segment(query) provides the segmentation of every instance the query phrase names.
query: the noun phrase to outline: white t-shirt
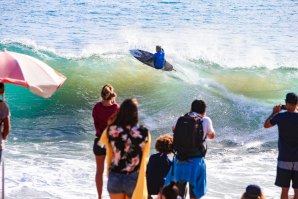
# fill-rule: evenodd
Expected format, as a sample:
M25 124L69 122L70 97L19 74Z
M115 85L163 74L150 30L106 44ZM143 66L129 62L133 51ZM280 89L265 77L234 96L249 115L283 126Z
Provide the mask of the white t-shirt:
M203 121L202 125L203 125L204 136L209 135L207 134L215 133L211 119L208 117L206 116L202 118L202 123Z
M203 127L204 137L205 138L207 139L207 135L210 134L215 133L212 123L211 119L209 117L205 116L206 117L202 117L202 123ZM203 143L206 149L207 146L206 139Z
M202 115L195 112L191 112L187 114L190 116L195 117L200 116L202 118L202 122L204 134L204 137L208 135L208 134L215 133L212 123L211 119L208 117L207 116L203 117L202 116Z
M1 151L4 147L4 140L2 138L3 129L2 124L2 120L8 117L10 117L10 113L9 108L6 103L2 102L0 102L0 149Z

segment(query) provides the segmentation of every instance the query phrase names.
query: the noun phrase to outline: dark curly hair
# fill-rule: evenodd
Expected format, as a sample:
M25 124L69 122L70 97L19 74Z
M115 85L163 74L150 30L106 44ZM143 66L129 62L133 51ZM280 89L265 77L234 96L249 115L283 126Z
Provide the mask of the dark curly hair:
M155 144L155 148L158 152L168 154L173 152L173 137L170 135L160 135L157 139Z

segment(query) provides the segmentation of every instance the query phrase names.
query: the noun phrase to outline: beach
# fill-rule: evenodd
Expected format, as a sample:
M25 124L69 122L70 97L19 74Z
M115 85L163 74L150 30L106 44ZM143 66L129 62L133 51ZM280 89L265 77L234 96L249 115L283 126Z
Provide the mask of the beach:
M121 103L126 98L136 97L139 101L140 123L145 125L150 131L152 135L151 153L155 153L153 142L160 134L170 133L179 116L189 111L191 102L195 99L203 99L207 104L207 114L212 120L216 135L215 139L208 142L208 150L206 158L207 170L207 195L203 198L214 199L229 199L240 198L248 184L260 184L267 199L279 198L280 189L274 185L278 153L277 148L278 128L264 129L263 124L275 104L284 104L284 97L287 92L298 92L298 70L298 3L290 0L278 1L272 0L264 2L254 1L174 1L156 0L148 2L132 0L127 2L117 1L77 1L73 0L59 1L25 1L5 3L0 4L0 48L33 56L43 61L66 76L67 80L51 98L44 99L34 95L25 88L7 84L5 99L10 108L12 129L4 151L5 173L5 194L8 199L30 198L35 199L49 198L54 199L93 199L97 197L94 177L95 173L95 159L92 149L95 136L92 114L92 108L99 99L100 88L106 83L112 83L117 93L117 102ZM139 49L154 52L156 45L161 45L165 51L166 59L176 70L171 72L156 70L141 63L129 54L129 49ZM107 179L105 176L103 198L109 198L106 188Z

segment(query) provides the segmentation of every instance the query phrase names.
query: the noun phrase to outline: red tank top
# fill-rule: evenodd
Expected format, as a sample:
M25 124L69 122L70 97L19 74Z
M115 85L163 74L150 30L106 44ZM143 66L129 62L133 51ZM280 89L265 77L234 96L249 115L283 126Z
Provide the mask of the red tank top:
M101 135L107 126L107 122L110 116L114 113L119 109L119 105L117 103L110 106L102 106L104 105L100 102L99 102L94 106L92 114L96 131L96 136L100 138Z

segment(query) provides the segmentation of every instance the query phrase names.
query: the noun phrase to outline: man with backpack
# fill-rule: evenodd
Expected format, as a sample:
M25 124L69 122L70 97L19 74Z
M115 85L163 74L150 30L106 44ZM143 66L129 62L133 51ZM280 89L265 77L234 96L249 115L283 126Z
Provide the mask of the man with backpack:
M184 199L185 193L186 184L189 183L189 187L190 199L196 199L201 198L206 192L206 167L204 158L207 151L207 145L206 140L207 138L212 139L215 137L215 132L213 128L212 122L210 118L206 116L206 103L202 100L194 100L191 105L191 111L183 116L179 118L173 130L173 147L176 152L174 159L173 164L167 176L165 185L169 184L173 181L177 182L179 187L179 195Z

